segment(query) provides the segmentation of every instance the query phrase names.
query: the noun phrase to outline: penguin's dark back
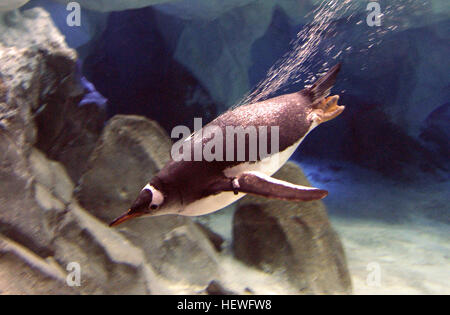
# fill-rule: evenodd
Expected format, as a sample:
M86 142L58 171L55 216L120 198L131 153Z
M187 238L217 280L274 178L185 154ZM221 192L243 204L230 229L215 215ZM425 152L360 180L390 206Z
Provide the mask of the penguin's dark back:
M226 135L226 127L228 126L248 128L255 127L259 139L260 133L260 128L266 128L267 134L267 148L271 147L272 128L275 127L279 128L278 136L279 148L280 152L291 146L306 134L310 128L311 123L307 118L311 104L308 98L301 92L284 95L253 104L239 106L230 111L225 112L208 125L216 125L220 126L224 135ZM246 140L246 161L248 161L249 142ZM258 160L262 157L258 153ZM259 153L259 140L258 143L258 148L257 152Z

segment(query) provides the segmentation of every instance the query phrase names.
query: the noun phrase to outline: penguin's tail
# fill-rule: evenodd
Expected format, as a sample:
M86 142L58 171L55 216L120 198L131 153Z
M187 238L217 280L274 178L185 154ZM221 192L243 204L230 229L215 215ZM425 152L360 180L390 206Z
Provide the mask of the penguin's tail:
M308 90L308 91L311 96L313 101L323 98L329 95L331 89L335 83L337 75L341 67L340 62L334 66L323 76L316 81Z

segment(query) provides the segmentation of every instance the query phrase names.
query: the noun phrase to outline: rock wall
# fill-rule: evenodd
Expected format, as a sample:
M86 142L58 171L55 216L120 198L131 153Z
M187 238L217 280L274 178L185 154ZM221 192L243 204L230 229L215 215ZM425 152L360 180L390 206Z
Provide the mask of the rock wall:
M26 23L35 24L36 39L46 38L35 45L25 48L0 46L0 146L2 154L0 169L0 253L2 268L0 287L2 293L38 294L59 293L146 293L167 292L139 249L135 247L117 232L106 227L77 205L77 201L73 199L73 183L62 164L48 159L44 153L37 149L43 128L39 128L38 115L47 110L41 102L54 92L64 99L70 99L77 90L67 88L77 86L70 75L64 84L56 79L65 72L65 66L74 69L76 56L75 52L67 48L62 38L49 20L46 12L38 8L25 14ZM66 285L67 265L74 261L81 265L83 276L80 288ZM63 102L58 105L63 108L67 104ZM44 29L48 31L44 34L39 32Z

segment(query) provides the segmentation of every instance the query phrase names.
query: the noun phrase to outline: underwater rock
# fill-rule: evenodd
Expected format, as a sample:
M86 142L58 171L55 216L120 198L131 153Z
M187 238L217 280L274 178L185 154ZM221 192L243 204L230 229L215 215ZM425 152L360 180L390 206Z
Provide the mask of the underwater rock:
M266 199L253 196L247 196L239 202L233 220L233 246L234 256L247 264L271 273L281 273L301 293L314 294L351 293L351 283L346 262L345 254L338 236L330 224L324 204L320 201L297 203ZM298 166L289 162L276 173L274 177L296 184L311 186Z
M0 4L0 11L10 11L19 8L29 1L30 0L2 0L2 1Z
M450 103L446 103L435 110L428 116L426 120L420 136L422 140L426 142L432 150L433 150L440 156L449 158L450 154L450 144L448 140L450 139L450 127L449 123L450 119ZM448 165L448 158L446 162Z
M31 167L32 172L36 181L47 188L52 190L50 192L65 203L69 203L72 199L74 185L67 174L65 169L60 163L47 159L43 153L36 149L33 149L28 159Z
M68 25L67 20L68 14L74 11L67 10L67 4L63 3L59 3L52 0L33 0L26 5L25 9L36 7L43 7L51 16L53 22L64 36L69 47L79 49L78 54L82 60L85 56L84 52L90 49L90 46L104 30L106 25L109 12L105 13L81 8L81 16L80 25L72 26ZM70 2L75 2L71 0Z
M15 294L76 294L80 292L77 287L72 288L66 285L65 280L65 272L56 266L43 259L24 247L0 235L0 294L4 295Z
M35 196L35 188L33 184L33 175L28 160L37 137L37 130L33 115L33 107L36 106L39 93L39 82L42 59L41 54L26 49L6 48L0 44L0 151L2 155L0 162L0 197L2 201L0 205L0 232L9 238L29 248L39 255L48 255L52 252L50 248L51 237L42 221L42 214L40 206Z
M212 230L207 226L206 225L199 222L196 222L197 227L206 235L213 245L216 250L216 251L220 252L222 249L222 245L224 242L224 238L220 235Z
M23 108L29 111L28 122L24 123L26 128L36 127L35 131L36 135L36 146L52 159L60 161L65 165L72 179L76 182L84 169L85 164L99 136L105 120L105 111L94 104L85 104L82 108L78 106L85 93L80 83L80 79L76 70L76 52L68 47L63 37L53 24L47 12L40 8L24 11L20 28L7 28L0 36L0 43L10 48L4 50L2 74L15 85L19 82L27 92L16 89L16 94L10 96L15 103L21 100L24 104Z
M219 0L183 0L181 1L168 1L154 6L156 9L165 13L182 18L186 20L195 20L212 21L233 8L245 6L258 0L229 0L225 1Z
M80 5L86 9L104 12L121 11L126 10L143 8L149 6L155 6L160 10L169 14L178 16L188 20L194 19L203 20L212 20L224 13L236 7L242 7L254 2L258 2L258 0L229 0L225 1L221 0L139 0L98 0L94 1L88 0L79 0ZM290 5L291 8L296 7L289 3L294 1L288 0L276 0L282 5ZM68 3L72 0L54 0L63 3ZM312 2L308 0L294 2L300 2L302 6L304 2L308 3ZM264 2L276 2L273 0L268 0Z
M73 184L60 163L46 159L43 154L33 149L27 160L13 145L3 152L11 152L4 155L0 172L0 197L2 201L0 208L0 233L23 246L26 254L12 257L2 261L2 269L13 276L20 271L27 277L0 283L0 290L12 293L87 293L117 293L118 287L121 293L144 293L165 292L159 289L158 282L150 266L146 262L140 250L131 245L119 234L85 212L71 198ZM66 266L73 262L80 264L82 275L82 286L73 290L61 284L61 277L48 276L48 270L65 270ZM43 258L54 260L54 268L44 263ZM22 280L29 280L28 285L21 285ZM35 282L40 284L33 287L29 286Z
M43 154L34 149L29 157L30 169L29 179L35 178L29 184L29 188L25 187L21 188L13 186L8 190L2 188L2 193L8 194L8 197L1 196L5 202L1 204L0 230L3 235L9 236L27 247L43 258L51 258L60 270L65 270L70 263L78 263L82 271L81 287L70 291L68 285L61 289L62 285L57 286L58 291L53 293L87 293L110 294L114 293L131 294L145 294L159 292L166 292L160 290L159 282L139 249L128 243L119 233L110 229L79 207L71 197L73 184L61 164L46 159ZM35 230L41 231L46 241L41 247L27 241L36 237ZM31 293L52 293L53 288L44 281L42 290ZM40 269L32 273L44 277L46 273ZM34 266L40 266L33 261L23 263ZM6 182L10 185L14 181L10 179ZM14 193L10 190L19 188ZM29 197L24 201L24 195ZM66 276L64 271L64 282ZM13 219L5 222L9 218Z
M28 159L29 166L26 174L18 174L19 168L9 163L9 177L5 179L6 171L1 169L1 179L0 232L7 237L24 246L23 254L3 262L2 269L12 274L21 270L30 282L20 290L22 278L5 285L0 284L0 290L8 292L42 294L56 293L141 294L168 292L164 285L162 285L140 250L129 243L117 232L107 227L78 206L71 196L73 184L60 163L46 159L43 154L34 149ZM66 278L66 267L71 263L78 263L82 272L81 287L72 289L60 281ZM21 182L15 177L20 175L28 177L29 181ZM44 263L43 258L53 261L52 267ZM40 281L32 290L30 284Z
M57 228L54 242L55 252L54 257L61 265L66 266L72 262L79 264L82 273L80 290L84 293L95 294L160 294L169 292L162 284L151 267L146 261L141 249L134 246L119 233L111 229L89 214L75 202L68 205L67 213L62 217L54 221Z
M64 209L64 203L56 198L42 185L33 182L33 175L29 168L27 159L24 153L18 148L7 137L3 130L0 134L0 149L3 153L0 168L0 198L2 201L0 205L0 233L20 244L27 247L37 254L43 257L51 255L53 251L51 246L52 234L48 229L43 218L48 208L56 208L61 211Z
M57 160L64 164L73 181L77 182L85 169L87 161L100 135L105 119L105 112L95 104L86 104L82 106L78 106L79 98L66 98L64 92L59 96L52 96L46 99L46 103L36 116L35 120L38 127L38 137L36 146L47 154L49 158Z
M76 111L75 101L84 95L77 88L75 80L75 52L67 48L62 37L52 24L46 12L40 8L25 12L25 25L31 33L23 36L26 43L28 37L37 40L31 47L22 47L23 42L14 42L10 32L0 35L0 234L0 292L5 293L38 294L61 293L169 293L166 284L162 285L140 250L132 245L116 231L108 228L77 205L73 198L74 184L61 162L51 160L37 146L49 149L69 147L59 145L61 138L54 135L61 127L59 123L72 119L88 120ZM81 268L81 287L70 288L65 282L69 263L79 263ZM46 140L53 144L46 148ZM66 118L61 112L72 115ZM43 121L42 116L49 120Z
M236 293L225 288L219 281L214 280L210 282L205 290L205 292L209 295L238 295L238 293Z
M145 7L156 4L161 3L174 1L176 0L98 0L94 1L90 0L77 0L78 3L85 8L91 10L101 11L102 12L117 11L133 9ZM63 3L68 3L72 2L72 0L55 0Z
M263 1L253 0L230 0L226 1L218 0L181 0L183 1L165 2L167 3L158 4L154 6L157 10L189 21L191 20L207 22L213 21L223 15L227 14L232 10L238 8L242 8L250 10L254 10L253 4L259 2L272 3L274 8L278 7L285 11L288 15L288 18L295 22L303 21L305 18L302 13L306 12L313 8L313 1L309 0L294 1L290 0L267 0Z
M98 0L94 1L88 0L81 0L77 1L83 7L90 10L105 12L119 11L126 10L143 8L149 6L153 6L164 12L189 20L194 19L209 21L213 20L232 9L238 7L244 7L252 3L262 1L254 0L229 0L225 1L221 0L135 0ZM266 2L271 2L283 8L292 15L292 18L298 18L298 10L309 6L310 7L318 1L308 0L295 1L289 0L267 0ZM62 3L67 3L72 2L71 0L53 0Z
M252 48L254 43L265 34L270 25L275 7L275 1L256 1L243 6L233 8L212 21L204 22L190 23L184 28L179 36L174 56L175 60L184 65L202 84L217 103L222 106L219 110L223 110L239 101L250 89L249 69L252 65Z
M41 8L36 8L23 11L18 17L17 25L7 25L0 21L0 41L4 46L22 48L28 48L36 50L43 48L56 55L58 53L66 55L69 58L76 58L76 53L68 48L65 42L65 39L54 25L47 11Z
M117 115L108 121L94 151L89 159L87 169L80 180L77 189L76 195L82 206L84 206L96 216L106 221L111 220L119 215L136 198L137 194L157 170L161 169L168 160L171 146L170 139L162 128L155 122L140 116L133 116Z
M243 8L236 8L215 20L208 23L192 23L184 28L178 40L174 58L189 69L201 82L212 96L221 106L222 111L240 99L249 89L248 69L251 63L250 52L253 41L263 35L269 24L273 5L270 1L262 1L249 4L254 10L247 10ZM241 35L236 37L237 32Z
M33 149L28 159L15 153L14 157L15 165L9 157L13 154L5 155L0 172L1 181L0 230L1 234L25 247L24 251L35 253L4 261L3 269L14 275L17 270L22 270L29 278L30 283L19 291L21 278L4 286L0 284L0 290L24 293L110 293L117 292L117 288L122 288L120 293L146 293L153 292L153 287L157 282L152 276L151 268L146 262L139 250L128 243L116 232L106 227L75 204L71 198L73 184L61 165L56 162L47 160L42 154ZM79 263L82 269L82 287L71 292L68 287L63 288L60 279L50 281L42 258L49 258L55 260L55 265L63 271L70 262ZM25 288L35 281L40 281L34 292ZM13 152L15 148L11 146L6 152ZM107 277L112 269L115 276ZM118 252L124 257L116 257ZM31 266L30 270L24 266Z
M127 209L142 188L155 173L164 166L170 157L171 141L163 129L155 122L139 116L129 116L117 115L108 122L88 163L88 169L82 177L76 192L76 196L82 206L100 219L109 222ZM217 255L212 245L206 236L194 223L190 218L179 216L162 216L148 219L132 220L117 229L135 245L143 249L147 259L151 264L157 273L171 280L186 282L190 284L204 286L217 277L219 268Z

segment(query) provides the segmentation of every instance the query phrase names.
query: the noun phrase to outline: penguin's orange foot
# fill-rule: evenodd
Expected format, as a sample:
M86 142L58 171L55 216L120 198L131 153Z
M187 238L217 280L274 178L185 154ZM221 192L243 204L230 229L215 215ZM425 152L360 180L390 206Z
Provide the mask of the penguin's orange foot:
M345 108L345 106L338 105L339 95L333 95L322 100L317 109L313 111L312 116L314 120L318 123L322 123L331 120L335 118L342 113Z

